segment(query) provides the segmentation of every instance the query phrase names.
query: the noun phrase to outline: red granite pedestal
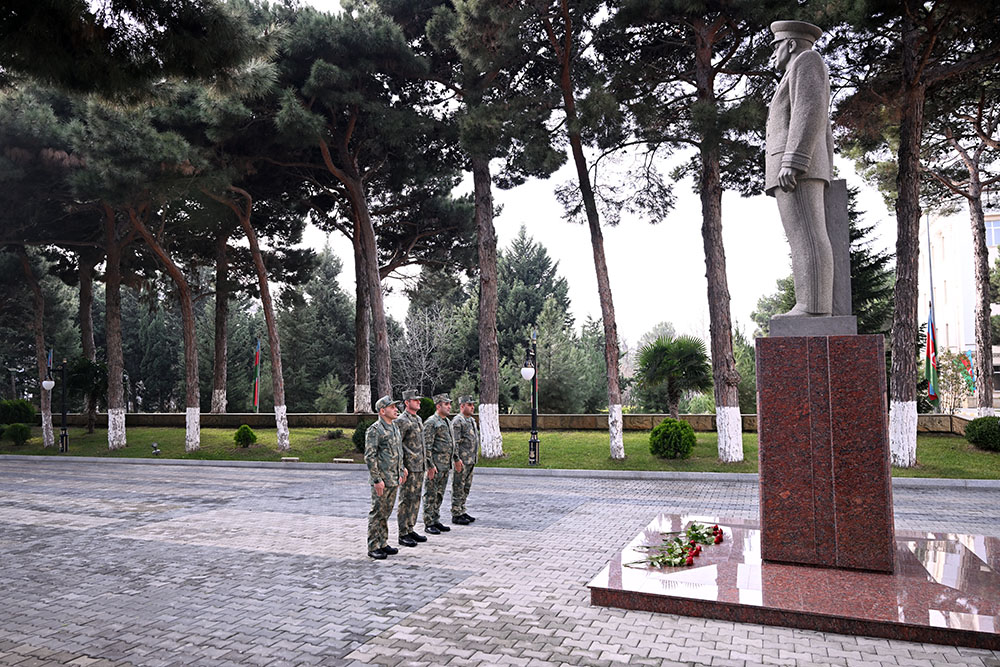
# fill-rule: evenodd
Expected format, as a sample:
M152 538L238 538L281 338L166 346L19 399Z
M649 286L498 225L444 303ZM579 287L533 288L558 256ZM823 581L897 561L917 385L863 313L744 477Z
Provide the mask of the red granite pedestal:
M891 572L895 556L887 415L884 344L882 336L854 335L763 338L756 339L762 557L767 561Z
M706 516L661 514L641 532L589 583L591 603L595 605L895 639L1000 650L1000 537L897 531L893 544L895 568L892 573L826 568L763 561L762 534L755 522ZM661 532L682 530L692 522L720 525L725 536L722 544L705 547L693 566L658 568L641 563L647 553L637 547L661 543Z
M717 619L1000 650L1000 537L894 531L889 456L884 349L881 335L777 337L757 340L758 423L760 458L760 523L711 517L660 515L589 583L592 604ZM683 530L692 522L721 525L725 536L723 543L706 547L693 566L659 568L648 565L643 545L660 545L664 533Z

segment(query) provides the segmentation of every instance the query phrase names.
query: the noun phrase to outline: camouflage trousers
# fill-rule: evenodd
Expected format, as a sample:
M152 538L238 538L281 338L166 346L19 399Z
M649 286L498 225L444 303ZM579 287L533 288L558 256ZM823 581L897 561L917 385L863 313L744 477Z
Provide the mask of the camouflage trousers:
M447 484L449 475L449 468L439 468L433 479L428 479L424 486L424 498L423 519L426 527L440 521L440 509Z
M377 495L374 486L372 486L371 495L372 507L368 517L368 550L372 551L388 545L388 518L392 511L397 494L398 486L386 487L381 498Z
M422 488L425 472L410 472L405 483L399 487L397 515L399 534L400 538L414 531L420 505Z
M464 465L462 471L453 473L452 490L451 497L452 501L451 511L454 518L466 512L466 507L465 505L471 486L473 475L475 465Z

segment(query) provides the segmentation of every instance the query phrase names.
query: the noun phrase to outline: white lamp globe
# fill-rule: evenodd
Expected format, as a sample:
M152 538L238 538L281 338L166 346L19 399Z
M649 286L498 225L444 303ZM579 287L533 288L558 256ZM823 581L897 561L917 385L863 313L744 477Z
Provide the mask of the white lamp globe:
M54 388L55 384L54 380L47 379L42 381L42 386L46 391L50 391Z
M535 368L528 366L524 366L526 367L522 367L521 372L522 377L526 380L531 380L535 373Z

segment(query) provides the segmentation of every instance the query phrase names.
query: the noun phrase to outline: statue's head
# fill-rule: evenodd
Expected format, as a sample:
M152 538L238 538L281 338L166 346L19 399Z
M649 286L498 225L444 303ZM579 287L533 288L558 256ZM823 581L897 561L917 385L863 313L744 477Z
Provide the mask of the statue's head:
M772 43L773 52L769 64L778 71L784 71L795 56L804 51L811 49L816 40L822 35L822 29L812 24L801 21L789 21L776 21L771 24L770 28L774 36Z

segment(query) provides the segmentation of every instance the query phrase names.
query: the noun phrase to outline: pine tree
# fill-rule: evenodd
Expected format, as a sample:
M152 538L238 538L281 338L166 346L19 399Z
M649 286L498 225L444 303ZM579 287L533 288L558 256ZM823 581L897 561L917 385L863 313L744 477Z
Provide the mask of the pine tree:
M1000 61L1000 41L996 40L995 20L990 6L964 0L904 0L900 3L881 0L846 0L831 6L850 22L840 41L841 57L833 59L849 67L841 74L854 92L838 103L836 121L847 132L841 142L851 146L853 153L872 165L872 155L895 154L895 169L881 171L893 181L897 225L896 274L891 345L893 351L890 378L890 447L893 464L904 468L916 464L916 356L898 350L914 350L918 327L917 294L921 180L920 154L925 125L925 104L933 89L961 77L968 77Z

